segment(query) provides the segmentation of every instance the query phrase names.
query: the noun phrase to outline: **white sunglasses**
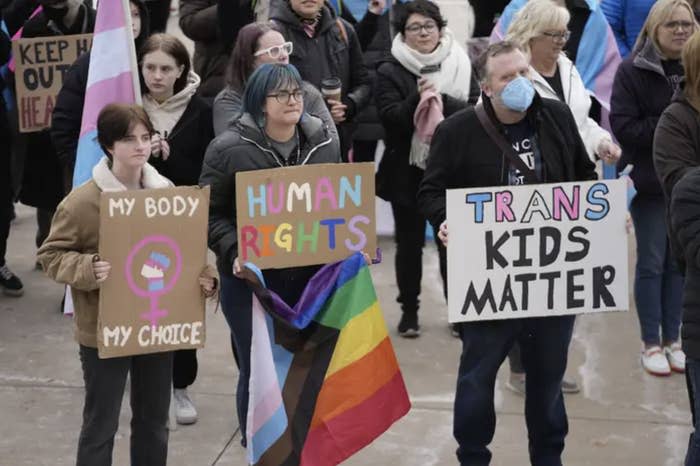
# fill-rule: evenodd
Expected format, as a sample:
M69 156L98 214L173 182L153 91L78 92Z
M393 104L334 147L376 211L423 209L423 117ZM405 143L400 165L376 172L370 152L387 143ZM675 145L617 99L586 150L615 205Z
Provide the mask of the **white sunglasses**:
M293 42L286 42L281 45L274 46L264 49L258 51L254 53L255 58L256 57L266 54L273 59L278 59L283 52L288 56L292 55L293 47Z

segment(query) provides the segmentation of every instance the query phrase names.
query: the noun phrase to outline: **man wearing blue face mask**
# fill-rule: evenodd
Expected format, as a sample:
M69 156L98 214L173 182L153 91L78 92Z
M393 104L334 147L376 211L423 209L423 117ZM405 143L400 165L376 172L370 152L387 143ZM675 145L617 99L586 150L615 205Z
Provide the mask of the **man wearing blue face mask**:
M427 165L418 196L420 210L439 231L439 237L446 246L448 238L445 201L446 189L594 180L596 175L569 108L559 101L539 98L530 80L528 59L518 47L508 41L489 45L477 64L482 90L482 102L475 107L458 112L441 123L433 136ZM514 342L519 341L527 375L525 412L528 429L530 461L535 466L560 466L568 424L561 388L574 321L574 316L501 320L459 324L459 331L463 346L458 375L454 412L454 435L459 445L457 456L461 465L480 466L490 464L491 454L488 448L495 431L494 389L497 372Z

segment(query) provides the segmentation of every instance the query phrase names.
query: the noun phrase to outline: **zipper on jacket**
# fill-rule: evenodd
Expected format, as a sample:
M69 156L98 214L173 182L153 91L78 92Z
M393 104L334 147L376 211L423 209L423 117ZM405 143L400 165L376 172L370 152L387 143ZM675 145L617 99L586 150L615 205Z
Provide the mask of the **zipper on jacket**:
M316 150L329 144L332 142L332 138L329 138L329 139L317 145L309 151L309 152L306 157L300 165L305 165L308 161L311 156Z
M281 162L275 152L268 149L264 148L261 146L256 142L241 135L241 139L255 145L257 147L262 151L267 153L271 155L277 164L281 167L285 167L286 165L282 163Z

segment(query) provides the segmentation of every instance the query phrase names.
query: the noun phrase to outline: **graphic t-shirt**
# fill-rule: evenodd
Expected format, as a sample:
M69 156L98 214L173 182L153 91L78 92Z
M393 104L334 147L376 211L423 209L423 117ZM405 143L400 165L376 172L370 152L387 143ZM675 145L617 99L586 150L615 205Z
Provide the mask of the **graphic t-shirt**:
M541 158L539 149L536 143L535 132L528 119L526 118L517 123L504 125L507 137L511 143L514 150L523 162L541 178ZM516 167L509 163L508 166L508 185L521 185L526 184L524 176Z
M663 60L662 65L666 76L675 93L679 88L681 82L684 76L684 70L680 60Z

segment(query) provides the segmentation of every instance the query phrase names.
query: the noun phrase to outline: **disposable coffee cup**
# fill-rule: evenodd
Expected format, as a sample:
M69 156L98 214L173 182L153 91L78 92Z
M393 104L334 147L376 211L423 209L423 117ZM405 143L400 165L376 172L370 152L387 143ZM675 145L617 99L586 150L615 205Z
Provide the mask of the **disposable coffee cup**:
M321 92L325 101L327 102L330 100L341 101L341 92L342 86L341 82L339 78L330 78L324 79L321 83Z

